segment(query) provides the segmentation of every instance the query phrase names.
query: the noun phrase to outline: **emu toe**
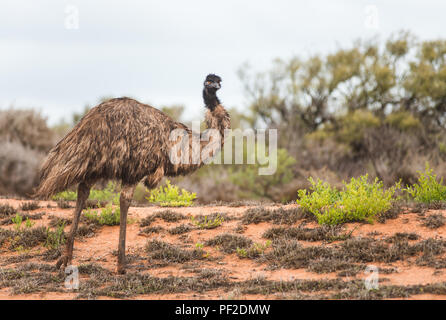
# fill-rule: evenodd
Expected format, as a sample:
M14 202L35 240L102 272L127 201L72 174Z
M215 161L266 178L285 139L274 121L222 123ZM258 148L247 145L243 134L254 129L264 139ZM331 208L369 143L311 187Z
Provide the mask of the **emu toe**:
M122 275L126 274L126 270L125 267L119 266L117 268L117 273Z
M61 265L62 266L65 268L68 264L69 257L65 256L65 255L58 259L58 260L56 264L56 269L60 269Z

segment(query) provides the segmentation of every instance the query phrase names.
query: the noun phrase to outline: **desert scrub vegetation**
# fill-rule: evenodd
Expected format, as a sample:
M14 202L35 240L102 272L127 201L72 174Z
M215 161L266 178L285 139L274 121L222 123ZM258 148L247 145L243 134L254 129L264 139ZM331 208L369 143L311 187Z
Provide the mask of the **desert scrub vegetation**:
M17 231L21 231L22 230L22 226L23 218L19 213L16 213L16 214L11 220L14 225L14 229ZM33 223L29 218L26 218L25 224L25 228L29 229L30 228L34 225L34 221Z
M156 219L160 219L166 222L177 222L186 218L183 214L169 210L162 210L143 218L139 223L140 228L141 227L146 227L151 225Z
M441 214L432 214L430 215L424 219L424 221L423 225L431 229L435 229L445 225L446 221L446 218Z
M202 259L206 256L202 246L195 246L195 248L191 250L187 250L179 248L179 247L160 240L152 240L147 242L146 247L146 251L152 259L162 260L166 262L183 263L191 260Z
M22 196L27 196L32 193L33 189L38 184L38 171L41 161L46 155L55 142L55 134L47 125L46 120L39 112L32 110L20 110L11 109L0 111L0 173L0 193L11 194L16 194Z
M5 217L14 215L17 211L17 210L13 208L13 207L8 204L3 204L5 205L0 205L0 217Z
M426 163L425 170L424 172L418 171L419 176L417 182L411 186L407 186L405 190L415 201L428 204L438 201L442 201L446 200L446 187L443 183L443 178L438 180L437 175L433 173L433 169L430 168L428 163Z
M225 233L216 236L206 241L204 245L211 246L215 246L222 249L223 252L228 253L233 253L237 251L237 248L241 249L245 249L251 246L253 242L252 240L246 237L239 235Z
M372 222L377 215L390 209L395 199L394 195L396 190L400 189L400 182L385 190L382 182L376 178L371 184L368 180L368 174L356 178L352 178L349 183L343 182L343 188L339 190L331 186L328 182L324 182L319 179L316 181L310 177L309 181L311 185L309 193L304 189L299 190L297 202L303 209L311 213L316 217L319 224L324 224L333 225L347 222L360 221L365 221Z
M164 229L164 228L160 226L150 226L143 228L140 232L140 234L144 234L149 235L155 233L159 233L165 230Z
M107 185L104 189L92 189L89 196L88 201L91 204L86 206L92 207L91 202L97 203L96 207L101 207L108 203L112 203L118 206L119 202L119 198L120 194L117 190L118 190L117 184L113 181L109 181ZM75 201L77 198L77 192L75 191L65 190L53 196L51 200L60 201Z
M52 230L48 227L33 227L33 224L26 220L24 224L20 216L15 216L17 217L14 221L15 225L13 230L4 229L0 229L0 245L8 244L10 250L23 251L41 245L50 250L58 249L65 241L64 225L59 226Z
M35 210L39 208L40 208L39 202L35 201L31 201L33 202L25 202L20 205L20 210L25 211L30 211Z
M65 232L64 234L65 223L60 223L53 231L49 228L46 229L46 239L44 245L47 249L52 250L57 250L65 243L66 237Z
M289 155L286 149L277 149L277 158L271 158L270 161L275 161L274 163L270 163L269 165L276 168L275 174L263 175L258 175L260 169L265 166L255 162L254 164L246 165L235 165L230 167L230 172L229 177L230 181L240 189L238 197L251 199L254 198L266 198L272 200L277 199L277 191L282 190L283 186L291 181L293 177L293 167L297 161ZM267 152L257 143L251 154L247 154L246 146L244 149L244 157L248 158L255 158L255 154L264 154L268 156Z
M193 200L196 198L196 193L191 193L184 189L179 190L179 187L171 184L169 180L166 180L166 187L161 186L157 188L150 191L150 196L145 198L151 203L157 203L161 206L168 207L175 207L190 206L193 204Z
M302 219L310 219L314 216L305 212L302 208L296 208L286 209L282 208L274 209L267 209L261 206L253 208L247 209L243 214L241 220L243 224L257 224L263 222L272 222L275 224L285 224L289 225L293 224Z
M187 233L191 231L192 229L191 227L185 224L181 224L181 225L174 227L168 230L169 233L173 235L177 235Z
M88 220L94 223L101 225L105 225L112 226L120 224L120 208L116 207L114 208L112 204L108 204L106 207L99 210L87 209L84 213L84 217Z
M25 221L30 220L35 220L42 219L42 217L46 214L43 212L39 213L32 214L20 213L16 213L16 215L7 217L6 218L0 219L0 225L8 225L16 223L13 221L17 221L17 215L19 215L22 220L24 219ZM32 224L34 223L30 221L28 224Z
M306 268L309 271L320 273L334 272L336 271L351 275L365 269L367 263L374 262L380 262L391 263L397 261L410 261L407 259L414 259L415 264L421 266L429 266L437 268L446 268L442 254L446 251L446 241L432 238L413 243L408 243L417 237L410 234L401 234L382 239L376 239L364 237L356 237L328 246L313 245L311 246L303 246L297 239L281 238L272 240L271 250L262 254L260 258L270 264L272 268L280 267L292 269ZM382 271L379 272L392 272L392 270Z
M237 254L239 258L249 258L253 259L258 257L264 254L265 250L270 247L272 242L268 239L264 244L260 243L253 243L250 247L246 248L241 248L237 247L236 250L236 254Z
M200 215L196 217L194 216L191 217L191 221L193 225L200 229L213 229L219 227L224 221L224 217L219 213L213 213L215 214L205 215Z
M262 237L268 239L278 239L282 238L313 242L314 241L321 241L330 242L334 241L343 240L350 238L352 233L354 229L349 233L341 233L342 229L341 225L325 225L315 228L307 228L302 226L296 227L274 227L267 229L264 233Z

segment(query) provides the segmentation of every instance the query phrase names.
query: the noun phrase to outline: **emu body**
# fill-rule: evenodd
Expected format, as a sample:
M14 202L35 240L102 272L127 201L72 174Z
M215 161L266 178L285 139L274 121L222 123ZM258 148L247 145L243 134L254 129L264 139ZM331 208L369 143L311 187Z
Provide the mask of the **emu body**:
M118 273L125 273L125 247L127 214L136 184L144 179L144 184L150 189L155 187L164 176L184 175L193 172L204 164L205 158L198 163L193 162L174 164L170 161L169 153L176 141L170 141L169 136L174 129L183 129L189 136L193 133L187 126L172 119L167 115L157 109L129 98L110 99L91 109L80 121L49 153L48 157L41 167L40 184L33 196L41 198L47 198L74 185L78 185L78 196L70 232L68 236L64 255L57 261L57 267L71 265L74 240L80 217L91 188L98 180L121 180L122 186L120 198L120 229L118 251ZM219 141L220 149L224 142L223 135L225 129L230 128L230 117L217 98L216 92L220 87L220 77L210 74L204 82L203 96L207 110L206 121L208 128L217 129L221 136ZM200 142L201 148L216 141Z

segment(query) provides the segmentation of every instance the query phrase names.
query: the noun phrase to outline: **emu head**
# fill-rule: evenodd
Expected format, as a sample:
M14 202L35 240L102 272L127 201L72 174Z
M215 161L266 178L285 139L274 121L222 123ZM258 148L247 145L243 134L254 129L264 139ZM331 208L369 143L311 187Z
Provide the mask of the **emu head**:
M208 74L204 82L204 86L205 90L211 93L212 92L214 92L221 88L221 81L222 81L220 77L214 74Z

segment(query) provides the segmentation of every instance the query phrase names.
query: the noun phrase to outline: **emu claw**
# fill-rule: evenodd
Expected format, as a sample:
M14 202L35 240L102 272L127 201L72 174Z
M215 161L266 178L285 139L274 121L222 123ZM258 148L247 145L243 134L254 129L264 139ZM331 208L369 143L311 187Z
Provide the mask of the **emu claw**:
M126 274L126 271L125 267L122 267L118 266L117 271L118 274L122 274L120 275Z
M118 268L117 273L122 275L126 274L126 270L124 269L119 269Z
M68 263L68 257L64 255L60 258L59 259L56 264L56 269L60 269L61 266L66 267Z

